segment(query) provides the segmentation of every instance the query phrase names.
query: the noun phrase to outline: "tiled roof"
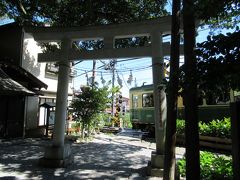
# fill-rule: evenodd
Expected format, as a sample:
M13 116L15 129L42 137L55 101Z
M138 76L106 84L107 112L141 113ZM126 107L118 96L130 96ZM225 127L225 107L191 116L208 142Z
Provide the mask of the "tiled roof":
M32 95L39 94L41 88L47 88L47 85L41 81L29 72L22 68L23 67L18 66L8 63L4 62L0 62L0 95Z
M12 79L0 68L0 95L34 95L35 93L29 90L17 82Z
M48 85L43 82L37 78L29 72L23 68L19 66L14 65L10 63L2 62L0 60L0 68L10 77L14 80L18 82L28 82L29 84L28 89L39 89L43 88L47 89Z

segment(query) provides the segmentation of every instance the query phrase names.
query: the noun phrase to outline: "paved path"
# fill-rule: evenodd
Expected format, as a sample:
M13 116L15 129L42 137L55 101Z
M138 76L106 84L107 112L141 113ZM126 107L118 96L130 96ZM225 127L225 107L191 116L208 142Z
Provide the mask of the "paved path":
M72 143L72 149L74 157L74 164L66 168L61 168L51 169L38 166L38 159L43 156L43 147L50 144L49 140L32 139L18 140L7 142L0 142L0 179L7 179L11 180L18 179L45 179L49 180L54 179L129 179L156 179L152 178L146 177L146 167L151 155L151 151L154 150L155 145L156 144L140 140L140 138L133 135L131 136L124 134L116 136L111 136L102 134L97 136L93 141L86 143Z

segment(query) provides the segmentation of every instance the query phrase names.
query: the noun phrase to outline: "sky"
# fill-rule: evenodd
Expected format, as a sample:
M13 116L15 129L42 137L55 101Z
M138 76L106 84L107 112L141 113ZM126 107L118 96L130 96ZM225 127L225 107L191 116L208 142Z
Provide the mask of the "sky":
M117 59L117 61L119 61L116 65L116 73L115 85L118 85L117 76L122 80L122 86L121 91L124 97L129 97L129 89L133 87L135 87L135 85L140 86L144 84L152 84L152 77L151 58L140 58L142 59L129 60L127 61L123 59ZM73 81L74 81L73 86L75 90L79 90L81 85L86 85L86 73L90 78L92 75L92 61L84 61L73 67L76 70L77 74ZM105 81L110 81L112 78L112 72L104 70L104 68L99 68L104 65L103 64L102 62L98 61L97 62L96 81L98 82L100 87L102 86L101 79L101 77L103 77ZM207 36L209 33L209 29L206 28L202 29L198 28L198 35L196 38L196 42L203 42L203 41L207 40ZM12 20L7 19L3 19L0 21L0 25L5 24L12 22ZM133 78L133 82L132 80L131 84L127 83L129 77L131 71ZM170 37L166 37L163 41L170 41ZM168 8L167 6L168 11L171 11L170 4ZM184 62L183 58L179 60ZM106 60L105 63L106 63L110 62ZM223 32L227 32L225 31L223 30Z
M124 97L129 97L129 89L133 87L135 87L135 85L140 86L148 84L152 84L152 75L151 58L142 58L140 59L131 60L117 59L117 61L119 61L116 66L116 72L115 85L118 85L117 80L117 73L120 78L121 78L123 87L122 86L121 91ZM81 85L86 85L86 73L85 73L87 70L88 77L92 77L92 61L86 61L79 63L75 68L77 71L77 76L74 80L74 87L75 89L79 89ZM104 68L98 68L102 66L103 66L103 62L97 61L96 81L99 83L99 87L103 86L102 85L101 80L101 76L103 77L105 81L110 81L112 78L112 73L109 71L104 70ZM197 29L197 31L196 42L199 43L207 40L207 36L209 35L210 31L211 30L207 27L202 27ZM234 30L221 29L221 31L217 31L214 33L221 33L225 34L228 32L233 32ZM133 80L131 84L127 83L130 74L130 70L132 72ZM165 42L170 42L170 37L163 38L164 43ZM184 58L180 56L180 64L184 63ZM170 61L165 60L165 62L169 62ZM105 61L106 64L109 61ZM136 79L136 84L135 82Z
M121 91L124 97L129 97L129 89L133 87L135 87L135 85L140 86L148 84L152 84L152 77L151 58L142 58L140 59L131 60L121 59L117 59L117 61L119 61L116 65L116 72L115 85L118 85L117 76L122 80L122 86ZM90 78L92 75L92 61L84 61L73 67L77 73L76 77L73 80L73 86L75 90L81 89L80 88L80 86L85 85L87 84L86 77L86 73ZM96 80L99 84L100 88L102 85L101 80L101 76L103 77L105 81L109 81L112 80L112 72L104 70L104 68L98 68L104 65L101 61L97 61ZM199 32L197 37L196 38L196 42L201 42L205 41L207 36L209 32L209 29L199 29L198 32ZM2 24L6 24L12 22L12 20L7 19L0 21L0 25ZM128 77L129 79L130 72L132 72L133 80L131 84L127 83ZM170 37L165 37L167 38L163 39L165 42L170 41ZM106 60L103 62L108 63L110 61ZM87 71L88 73L85 72Z
M148 84L152 83L151 58L144 58L140 59L126 61L122 61L124 59L119 59L116 61L121 61L123 62L117 62L116 66L115 77L115 85L119 85L118 82L118 76L122 81L122 86L121 91L124 97L129 97L128 93L130 88L135 86L135 79L136 77L136 82L138 86L141 86L145 81L147 85ZM85 71L91 71L92 69L92 61L84 61L86 62L79 63L76 68L77 72L79 76L75 78L74 79L74 88L78 90L81 85L86 85L87 81L86 75ZM104 68L98 68L96 71L96 80L99 84L100 88L102 86L101 75L106 82L107 82L113 79L112 78L113 73L109 70L104 70ZM132 72L133 80L131 84L127 82L131 72ZM103 66L103 62L97 61L97 67ZM88 77L92 77L92 72L88 72ZM108 63L107 59L105 62Z
M116 66L115 81L115 85L118 85L117 76L122 80L122 86L121 91L124 97L129 97L129 89L133 87L135 87L135 85L140 86L148 84L152 84L152 75L151 58L143 58L139 59L130 60L124 59L117 59L118 62ZM87 81L86 74L90 77L92 76L92 71L93 62L91 61L83 61L74 67L77 72L77 76L74 79L74 87L76 90L80 88L81 85L86 85ZM112 72L108 70L104 70L104 68L99 68L104 65L101 61L97 61L96 80L99 83L99 87L103 86L102 85L101 80L101 76L103 77L105 81L109 81L112 80ZM196 39L197 42L201 42L205 41L209 32L209 29L202 29L198 30L199 33ZM132 72L133 80L131 84L127 83L127 81L131 72ZM163 41L170 41L170 37L166 37ZM103 62L108 63L110 61L106 60ZM180 59L181 62L183 62L183 59ZM164 61L167 62L169 61Z

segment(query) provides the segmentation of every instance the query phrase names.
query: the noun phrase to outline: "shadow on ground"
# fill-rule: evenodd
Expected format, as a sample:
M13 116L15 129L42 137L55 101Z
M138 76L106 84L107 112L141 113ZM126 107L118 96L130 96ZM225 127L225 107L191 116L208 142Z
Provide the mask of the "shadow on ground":
M77 144L72 144L72 150L74 157L74 164L65 168L60 168L52 169L40 167L38 164L38 159L43 156L43 147L50 143L48 142L50 141L42 140L24 143L16 143L1 145L0 154L0 179L51 179L126 179L143 179L146 175L146 167L151 151L145 148L127 144L116 142L111 139L105 138L98 138L94 142Z

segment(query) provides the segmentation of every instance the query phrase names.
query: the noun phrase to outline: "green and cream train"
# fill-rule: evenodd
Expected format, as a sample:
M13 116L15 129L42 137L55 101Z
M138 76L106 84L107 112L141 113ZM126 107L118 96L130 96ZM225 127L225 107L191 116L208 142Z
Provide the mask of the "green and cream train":
M129 93L130 97L130 119L134 130L135 129L139 129L143 130L150 131L154 129L154 112L153 89L153 85L143 85L145 86L131 88ZM225 104L223 105L202 105L198 106L198 116L200 121L202 121L206 122L215 119L222 119L225 117L229 117L230 113L229 104ZM179 96L178 99L178 118L180 119L184 119L184 109L183 100L181 96Z

